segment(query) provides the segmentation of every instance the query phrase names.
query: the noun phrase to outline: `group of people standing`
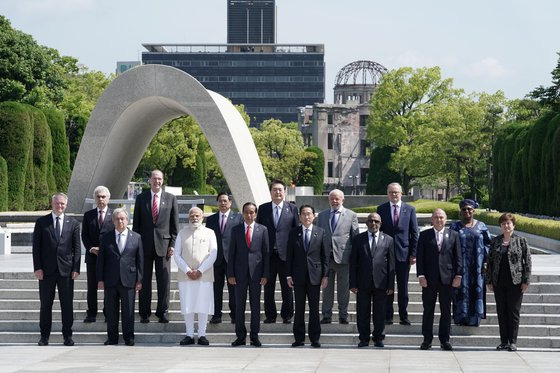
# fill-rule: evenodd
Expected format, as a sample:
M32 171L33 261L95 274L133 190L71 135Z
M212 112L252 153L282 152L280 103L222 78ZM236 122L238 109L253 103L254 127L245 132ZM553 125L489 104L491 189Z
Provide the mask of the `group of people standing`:
M411 325L407 312L409 271L415 263L424 307L422 322L423 349L431 349L434 312L438 294L441 312L438 336L443 350L450 350L451 301L455 324L477 326L485 315L485 281L496 296L501 342L497 349L515 350L521 301L529 283L531 265L526 240L514 234L515 216L505 213L500 220L503 233L491 240L485 225L472 217L477 204L469 199L461 202L461 220L446 228L446 212L437 208L432 215L432 228L419 232L415 208L401 201L402 189L398 183L388 184L388 201L366 217L367 232L359 233L357 214L344 207L344 193L336 189L328 193L330 208L316 214L313 205L303 205L298 208L285 200L286 185L277 179L270 184L271 201L258 206L251 202L244 203L241 213L231 211L231 196L221 192L217 198L218 212L208 217L203 226L203 211L196 207L190 209L186 226L179 231L178 207L176 197L163 191L163 173L155 169L150 176L150 190L137 196L131 231L126 209L109 209L110 191L101 185L94 190L95 208L83 214L81 238L86 251L88 308L84 323L97 322L97 288L105 291L103 312L107 323L107 345L118 344L119 307L122 315L122 335L126 345L134 345L134 313L135 295L138 290L140 323L150 323L152 273L155 266L158 299L155 314L159 323L168 323L171 258L176 261L181 310L185 323L186 334L180 345L209 345L205 330L209 315L211 324L222 323L223 286L227 282L230 319L235 325L236 338L231 346L246 345L245 310L248 292L251 312L249 337L251 345L259 347L261 292L264 286L265 323L275 323L280 315L283 324L293 323L294 348L305 344L305 307L309 307L308 337L312 347L320 347L321 324L332 323L335 285L337 290L338 323L348 324L349 293L355 293L359 347L367 347L371 339L375 347L383 347L385 325L393 324L395 279L397 284L399 324ZM79 223L64 214L68 197L61 193L52 197L52 213L37 220L34 233L33 256L35 275L39 282L41 304L39 345L47 345L51 330L54 293L57 286L61 304L64 344L72 346L73 280L79 275L81 247ZM282 299L280 310L276 308L275 289L277 277L280 284ZM195 314L198 320L197 337L195 341Z

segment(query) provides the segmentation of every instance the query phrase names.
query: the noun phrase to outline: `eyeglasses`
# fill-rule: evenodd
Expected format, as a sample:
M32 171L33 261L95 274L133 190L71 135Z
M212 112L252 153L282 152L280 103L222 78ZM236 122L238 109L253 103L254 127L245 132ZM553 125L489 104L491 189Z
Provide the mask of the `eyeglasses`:
M367 222L370 223L380 224L382 222L379 220L367 219Z
M474 211L474 209L470 207L465 207L461 208L461 211Z

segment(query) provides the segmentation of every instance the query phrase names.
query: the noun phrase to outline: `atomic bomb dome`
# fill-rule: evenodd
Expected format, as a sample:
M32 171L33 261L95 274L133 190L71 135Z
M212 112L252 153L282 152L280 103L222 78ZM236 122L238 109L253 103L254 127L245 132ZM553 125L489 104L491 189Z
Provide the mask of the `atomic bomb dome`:
M350 63L343 67L337 74L335 79L334 96L334 100L335 104L339 104L356 103L361 104L368 103L381 78L388 70L380 64L372 61L362 60Z

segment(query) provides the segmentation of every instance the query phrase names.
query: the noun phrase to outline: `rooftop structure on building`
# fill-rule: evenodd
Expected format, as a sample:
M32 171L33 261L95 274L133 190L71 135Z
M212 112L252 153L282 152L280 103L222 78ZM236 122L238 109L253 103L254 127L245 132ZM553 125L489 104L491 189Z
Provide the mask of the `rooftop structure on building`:
M275 14L275 0L228 0L227 11L227 44L234 44L240 43L247 44L272 44L276 43L276 34L275 27L276 23Z

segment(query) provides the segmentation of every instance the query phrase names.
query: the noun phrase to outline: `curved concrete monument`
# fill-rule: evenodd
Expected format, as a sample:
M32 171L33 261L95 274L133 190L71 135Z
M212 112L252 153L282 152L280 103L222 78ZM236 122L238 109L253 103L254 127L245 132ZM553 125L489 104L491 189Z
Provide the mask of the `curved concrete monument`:
M238 206L248 201L253 201L258 205L270 199L266 178L251 135L242 117L230 101L217 93L207 90L192 76L176 68L160 65L143 65L130 70L115 79L107 88L99 99L86 128L74 166L68 193L69 197L68 208L69 212L81 213L92 207L85 204L85 198L91 197L95 186L102 185L108 187L114 199L122 196L149 143L163 124L175 118L186 115L192 115L200 125L215 155Z

